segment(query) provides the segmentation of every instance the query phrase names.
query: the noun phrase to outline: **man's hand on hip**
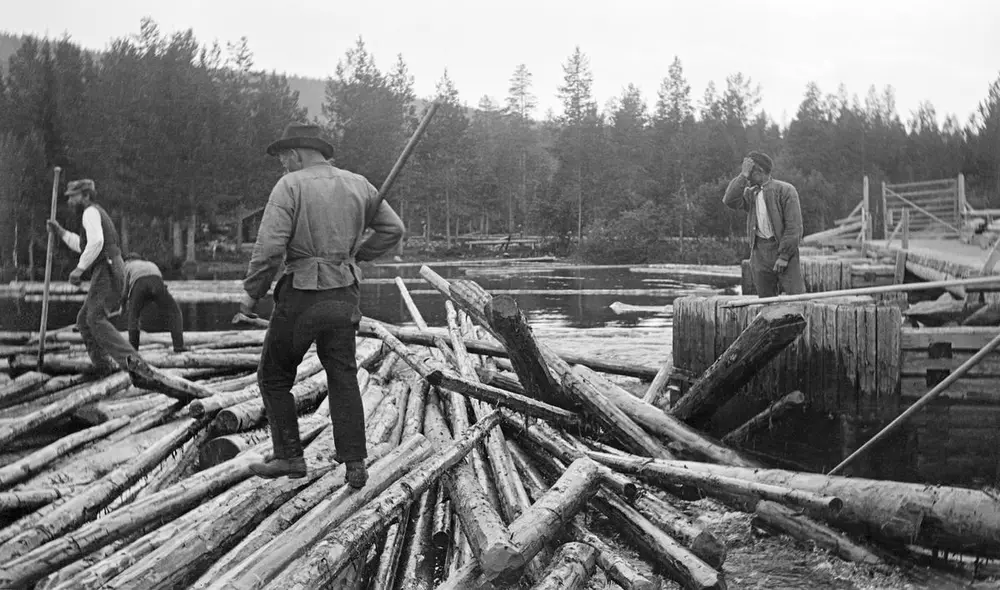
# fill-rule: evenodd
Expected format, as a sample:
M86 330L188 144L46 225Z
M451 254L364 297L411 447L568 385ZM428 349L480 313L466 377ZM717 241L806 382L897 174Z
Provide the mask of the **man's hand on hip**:
M788 265L788 261L784 259L779 258L775 263L773 269L777 273L781 273L785 271Z

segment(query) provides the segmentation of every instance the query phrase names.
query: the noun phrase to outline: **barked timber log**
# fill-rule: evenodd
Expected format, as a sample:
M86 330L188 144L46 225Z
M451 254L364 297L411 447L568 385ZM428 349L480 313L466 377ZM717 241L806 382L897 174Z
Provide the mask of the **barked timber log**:
M447 310L447 326L427 327L411 299L406 304L418 328L405 328L364 319L357 352L368 445L369 483L358 492L346 487L333 443L325 371L312 350L298 369L294 392L309 471L305 478L270 481L253 477L248 465L271 451L255 370L265 332L257 329L187 334L192 351L171 354L168 334L147 334L142 353L156 371L194 385L182 393L150 389L121 372L97 381L77 372L88 367L79 335L66 330L47 333L50 348L41 367L29 359L31 333L0 335L11 347L0 395L0 586L58 590L85 588L185 588L208 589L358 587L366 577L376 589L495 588L517 583L542 588L583 587L589 577L603 576L625 590L649 590L668 577L686 588L726 588L727 574L745 566L727 554L727 536L713 534L696 516L706 505L686 502L692 490L718 497L729 509L745 510L767 526L869 567L902 544L988 558L1000 557L1000 503L986 492L767 469L761 461L726 445L802 405L801 394L788 396L721 441L697 428L764 360L801 332L802 316L773 307L757 319L772 336L747 332L732 367L708 372L692 398L664 411L661 397L672 375L665 358L649 367L588 357L537 338L514 298L487 292L471 280L449 281L425 268L420 271Z

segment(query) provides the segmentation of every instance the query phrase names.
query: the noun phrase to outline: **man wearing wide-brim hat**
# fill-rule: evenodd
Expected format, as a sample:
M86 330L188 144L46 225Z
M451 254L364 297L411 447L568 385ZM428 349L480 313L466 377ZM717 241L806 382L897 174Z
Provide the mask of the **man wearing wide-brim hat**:
M373 260L390 251L402 238L405 226L389 205L379 199L376 188L362 176L337 168L330 163L334 150L316 125L290 124L279 139L268 146L267 154L278 157L287 172L272 189L263 215L244 284L245 293L240 304L241 313L252 316L257 302L267 294L283 260L286 266L274 289L275 302L258 369L258 379L272 437L274 458L250 465L259 477L305 477L307 470L298 428L296 404L291 392L298 366L313 341L328 377L329 404L338 462L347 463L347 484L360 489L368 479L364 464L367 454L363 408L357 378L355 339L361 316L359 305L361 272L357 262ZM374 232L365 240L362 235L369 226Z
M747 233L751 248L750 261L754 285L759 297L771 297L783 292L787 294L805 293L805 286L800 267L799 246L803 231L803 225L799 197L794 185L770 177L774 162L768 155L758 151L751 151L743 160L740 174L730 182L722 200L727 207L747 211Z

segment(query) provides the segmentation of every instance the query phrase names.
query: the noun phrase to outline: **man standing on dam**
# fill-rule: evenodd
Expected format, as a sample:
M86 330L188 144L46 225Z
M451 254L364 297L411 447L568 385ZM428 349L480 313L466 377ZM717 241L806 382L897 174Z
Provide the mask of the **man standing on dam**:
M771 178L773 163L770 157L760 151L752 151L743 159L740 174L729 183L723 198L724 203L728 208L747 211L747 232L751 250L750 258L753 281L759 297L771 297L781 294L797 294L806 292L800 266L799 245L803 232L802 218L798 192L792 184Z
M267 147L267 154L278 157L287 172L275 185L266 205L244 284L240 312L249 316L268 291L283 260L286 267L274 290L275 305L266 336L258 371L258 380L271 432L274 453L272 460L251 464L251 469L260 477L304 477L307 472L297 421L296 404L291 392L298 366L313 341L328 377L328 392L337 461L346 463L346 482L353 488L362 488L367 480L364 413L357 378L356 335L361 316L359 307L361 271L356 262L373 260L392 250L404 236L404 225L398 216L364 177L335 167L329 161L335 151L316 125L292 124L287 127L282 137ZM369 237L363 236L367 227L374 231Z

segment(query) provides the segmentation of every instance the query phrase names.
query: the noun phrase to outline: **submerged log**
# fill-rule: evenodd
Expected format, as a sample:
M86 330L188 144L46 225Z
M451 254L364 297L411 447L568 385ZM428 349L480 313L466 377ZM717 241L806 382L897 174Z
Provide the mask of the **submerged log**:
M131 383L127 373L120 372L101 380L91 383L78 386L66 393L65 397L16 420L11 423L0 425L0 445L5 444L16 437L33 430L51 421L70 414L78 408L86 404L124 389Z
M830 523L848 530L861 530L873 537L959 553L989 557L1000 557L1000 501L984 491L960 488L795 472L773 469L751 469L690 462L667 462L674 466L705 474L714 474L781 486L841 498L845 507L834 515L827 515ZM621 469L627 471L634 469L648 472L661 462L637 457L631 462L623 463Z
M755 431L786 415L792 410L801 407L805 401L805 395L799 391L795 391L778 400L756 415L745 423L723 437L722 442L728 444L737 444L745 440Z
M813 543L848 561L874 564L881 563L881 558L872 551L848 538L842 533L812 520L800 512L775 502L763 500L757 503L755 511L755 522L788 534L797 539Z
M806 321L800 312L793 306L777 306L764 309L728 348L705 372L672 408L671 413L679 419L695 424L703 422L736 393L762 367L799 336L806 326Z
M309 589L319 587L333 579L346 567L351 560L369 547L375 536L384 528L446 471L463 459L469 452L499 420L499 413L494 412L466 431L464 435L420 464L346 521L327 535L325 539L283 571L273 582L275 587ZM271 573L251 571L233 582L228 588L246 589L259 587L270 580Z
M542 580L533 586L533 590L578 590L584 587L594 572L597 556L597 549L589 544L578 542L572 542L562 545L558 550L552 563L546 571Z
M727 588L724 580L718 572L676 541L634 509L612 494L602 490L594 500L595 506L620 527L621 532L644 553L653 559L657 565L663 568L671 578L679 582L684 588L702 590Z
M66 455L71 451L120 429L129 423L131 418L123 417L66 436L38 450L23 458L0 469L0 489L7 487L24 480L41 471L54 461Z

